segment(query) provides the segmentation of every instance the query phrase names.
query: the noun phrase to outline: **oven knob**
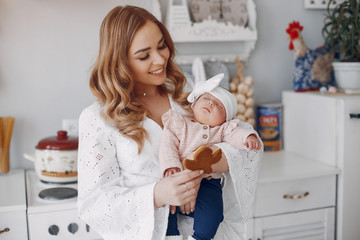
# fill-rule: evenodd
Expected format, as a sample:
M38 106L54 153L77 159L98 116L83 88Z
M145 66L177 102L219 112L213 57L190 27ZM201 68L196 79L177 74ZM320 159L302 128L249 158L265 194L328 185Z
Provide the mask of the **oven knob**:
M68 226L68 231L73 234L75 234L78 230L78 225L75 223L70 223Z
M55 236L59 233L59 227L56 225L52 225L48 228L48 232L52 235L56 235Z

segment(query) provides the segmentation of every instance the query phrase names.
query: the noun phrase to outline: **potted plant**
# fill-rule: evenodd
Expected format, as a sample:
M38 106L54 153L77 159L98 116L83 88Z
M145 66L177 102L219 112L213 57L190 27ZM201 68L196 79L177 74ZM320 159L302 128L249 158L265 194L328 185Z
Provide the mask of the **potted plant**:
M330 6L335 5L337 0L330 0L328 4L327 13L325 17L322 33L325 39L325 45L335 56L336 61L333 62L336 81L339 87L345 90L352 89L360 90L360 0L346 0L338 5L334 8L330 10Z

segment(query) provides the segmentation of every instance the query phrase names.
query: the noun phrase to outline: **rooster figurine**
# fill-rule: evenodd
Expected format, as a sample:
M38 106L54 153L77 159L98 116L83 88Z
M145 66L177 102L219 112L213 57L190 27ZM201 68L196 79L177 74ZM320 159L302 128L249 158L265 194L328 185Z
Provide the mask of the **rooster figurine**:
M295 62L294 77L294 91L309 91L318 90L323 87L327 88L331 86L335 86L334 74L333 73L332 62L334 57L333 54L327 52L323 47L312 50L307 48L302 37L300 33L303 29L299 22L293 21L286 30L289 36L290 42L289 49L294 51Z

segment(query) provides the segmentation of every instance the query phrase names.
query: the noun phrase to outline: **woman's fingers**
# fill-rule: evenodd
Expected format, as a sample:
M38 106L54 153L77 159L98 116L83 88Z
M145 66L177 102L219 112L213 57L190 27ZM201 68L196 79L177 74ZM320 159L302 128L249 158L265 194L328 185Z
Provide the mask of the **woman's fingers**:
M190 202L195 202L197 194L203 174L203 171L199 170L195 171L185 170L184 171L176 173L168 177L164 178L159 182L155 185L154 194L154 200L155 206L160 207L166 205L181 206L190 203L187 207L184 207L184 211L190 211L195 207L192 207L194 204Z
M182 205L178 207L180 208L179 209L181 213L185 214L186 212L185 211L185 207L186 206Z
M183 201L187 202L182 209L181 207L180 209L183 214L184 213L189 214L189 213L194 211L195 209L195 205L198 191L200 187L200 184L202 180L202 174L201 177L196 178L191 180L184 184L185 187L187 192L185 193L186 199Z
M204 171L202 170L197 170L193 171L189 170L186 169L186 170L179 172L176 173L171 176L172 177L174 178L174 182L175 181L179 184L183 184L198 178L202 178Z
M191 210L190 207L190 203L186 203L184 206L184 210L186 214L190 214Z
M171 214L175 214L176 210L176 206L172 206L171 204L170 209Z

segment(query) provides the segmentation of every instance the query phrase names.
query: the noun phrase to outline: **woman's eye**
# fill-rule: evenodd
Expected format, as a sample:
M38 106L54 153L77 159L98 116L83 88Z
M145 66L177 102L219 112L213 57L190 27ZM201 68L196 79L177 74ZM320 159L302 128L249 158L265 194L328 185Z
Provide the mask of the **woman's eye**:
M165 41L162 46L158 47L159 50L165 49L167 46L165 43Z
M148 53L145 57L139 58L141 61L147 60L150 56Z
M150 56L150 54L147 54L147 55L141 58L138 58L142 61L143 61L147 60ZM166 48L167 46L165 43L159 47L158 46L158 50L162 50Z

